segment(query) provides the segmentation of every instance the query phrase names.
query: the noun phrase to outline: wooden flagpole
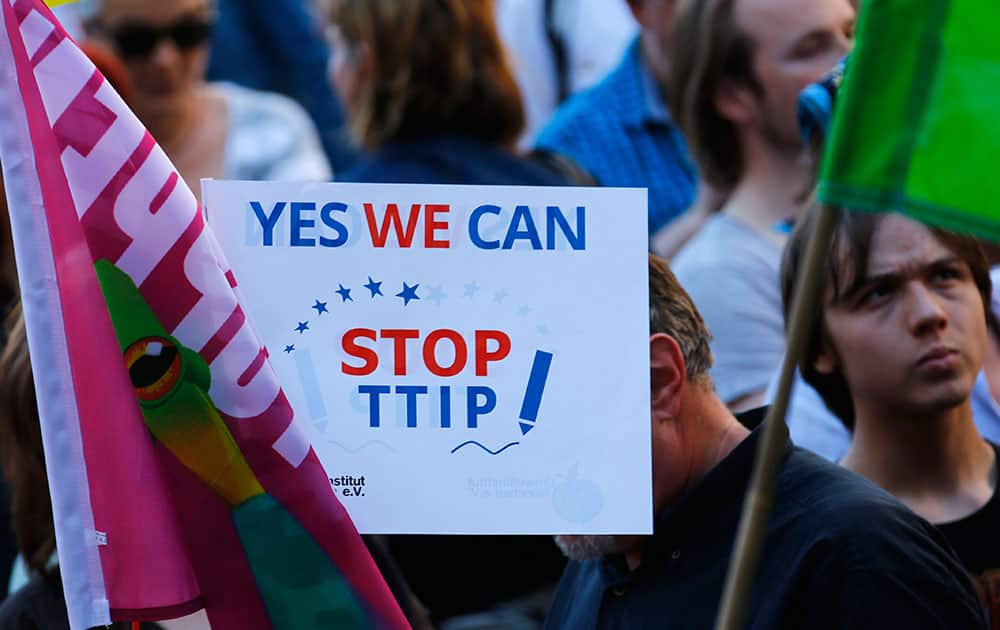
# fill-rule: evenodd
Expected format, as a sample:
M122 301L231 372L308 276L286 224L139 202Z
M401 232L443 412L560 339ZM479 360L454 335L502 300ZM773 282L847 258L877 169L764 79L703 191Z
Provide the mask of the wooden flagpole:
M774 503L777 477L788 432L785 417L796 364L805 351L810 325L810 316L818 299L822 269L837 224L838 212L827 205L820 205L817 219L808 243L789 315L791 323L789 327L787 348L775 399L768 412L757 449L751 483L747 493L715 627L716 630L741 630L756 576L769 517Z

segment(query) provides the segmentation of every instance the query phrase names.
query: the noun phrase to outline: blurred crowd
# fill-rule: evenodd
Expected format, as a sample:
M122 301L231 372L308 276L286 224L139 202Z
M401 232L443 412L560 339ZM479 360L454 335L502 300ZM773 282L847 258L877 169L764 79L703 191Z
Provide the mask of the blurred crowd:
M857 3L848 0L83 0L60 9L60 17L166 152L196 196L203 178L461 184L642 187L648 190L654 535L648 538L495 536L372 536L365 541L414 628L466 629L708 627L715 617L763 408L773 399L785 351L789 312L810 229L820 220L814 192L820 155L853 36ZM1000 501L996 497L1000 407L1000 303L991 286L995 249L968 237L925 227L899 215L861 215L839 208L804 358L799 361L788 416L791 439L779 479L780 491L749 613L755 628L1000 627ZM8 231L2 244L1 291L8 316L0 365L0 451L6 483L0 502L0 576L13 566L9 599L0 609L0 628L68 627L59 609L58 568L38 422Z

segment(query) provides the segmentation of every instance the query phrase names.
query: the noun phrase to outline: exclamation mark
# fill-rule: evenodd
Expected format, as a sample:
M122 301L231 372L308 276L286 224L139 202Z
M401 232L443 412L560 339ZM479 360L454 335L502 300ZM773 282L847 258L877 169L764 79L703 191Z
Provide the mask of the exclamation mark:
M522 435L527 434L535 425L553 354L538 350L535 355L529 377L526 391L519 416Z

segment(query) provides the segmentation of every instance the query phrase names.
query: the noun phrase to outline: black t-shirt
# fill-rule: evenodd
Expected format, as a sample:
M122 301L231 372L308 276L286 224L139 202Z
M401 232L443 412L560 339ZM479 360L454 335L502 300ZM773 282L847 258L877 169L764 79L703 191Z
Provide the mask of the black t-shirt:
M972 577L986 608L990 614L992 628L1000 630L1000 484L997 484L992 497L982 508L967 517L954 521L937 525L957 554L962 564ZM990 443L997 455L997 465L1000 465L1000 446Z
M889 495L861 477L791 445L779 475L775 506L769 520L755 588L749 606L746 628L790 630L883 630L887 628L962 630L988 627L975 593L941 533ZM545 626L554 630L711 628L716 614L761 430L757 429L684 496L657 516L653 535L644 546L640 568L630 572L619 555L598 560L568 563Z

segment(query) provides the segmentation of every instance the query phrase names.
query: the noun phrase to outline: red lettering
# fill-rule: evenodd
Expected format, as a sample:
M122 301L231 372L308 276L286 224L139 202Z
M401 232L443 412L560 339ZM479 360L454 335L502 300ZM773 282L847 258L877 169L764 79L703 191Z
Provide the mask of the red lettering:
M416 228L420 208L420 204L412 204L404 231L397 204L392 203L388 204L384 213L381 226L377 226L373 203L364 203L364 209L373 246L377 248L384 248L391 227L396 233L397 241L402 248L410 248Z
M415 329L382 329L380 332L382 338L388 338L393 340L394 344L394 375L401 376L406 375L406 339L417 339L419 336L419 331Z
M467 347L463 338L457 331L449 329L439 329L431 332L427 337L423 345L423 359L431 374L442 377L449 377L454 376L463 370L467 361ZM455 349L455 357L451 365L447 367L441 366L437 361L435 350L438 341L445 338L450 339Z
M442 221L435 220L435 215L442 213L449 213L450 207L445 204L425 204L424 209L425 228L424 235L425 248L449 248L449 242L446 238L439 241L435 235L435 232L441 230L447 230L448 224L446 220Z
M487 376L487 364L491 361L499 361L507 357L511 349L511 344L509 336L502 331L494 330L477 330L475 333L475 372L476 376ZM497 343L496 349L492 351L488 350L488 342L494 339Z
M363 365L356 367L350 365L342 361L342 369L343 373L354 376L365 376L374 372L378 365L378 355L371 349L356 344L358 337L376 341L376 333L373 329L357 328L346 332L342 340L343 351L350 356L364 361Z

